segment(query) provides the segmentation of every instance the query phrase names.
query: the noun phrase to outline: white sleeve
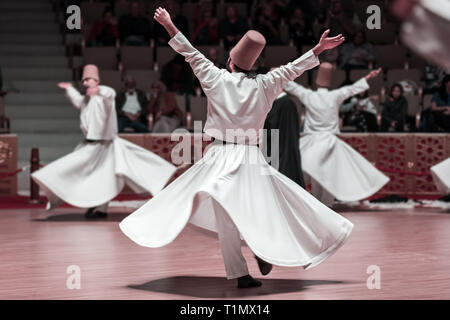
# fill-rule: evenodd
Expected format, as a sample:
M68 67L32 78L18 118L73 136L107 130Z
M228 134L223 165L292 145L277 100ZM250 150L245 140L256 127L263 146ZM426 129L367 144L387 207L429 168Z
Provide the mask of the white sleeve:
M191 44L185 36L180 32L179 32L169 41L169 45L178 53L184 56L187 63L189 63L195 75L199 80L201 85L204 90L207 90L213 87L217 80L223 72L226 72L226 70L218 68L214 64L195 48Z
M295 60L277 68L271 71L266 74L258 76L263 85L264 90L269 102L273 102L276 98L283 90L283 86L290 81L292 81L299 77L304 72L315 67L319 64L319 59L315 55L312 50L310 50L300 57Z
M104 102L104 106L108 109L108 112L111 108L115 108L115 99L116 93L114 89L107 86L99 86L99 92L98 94L102 97Z
M103 97L104 99L109 100L114 100L116 95L115 90L109 87L105 86L99 86L99 95Z
M286 83L283 88L285 92L295 97L300 100L303 104L305 104L304 100L308 94L309 95L312 91L309 89L305 88L299 84L293 81L289 81L291 82Z
M345 86L341 88L334 90L331 91L334 96L338 99L339 104L340 104L345 100L348 98L365 91L369 89L369 86L365 78L362 78L351 85Z
M72 86L71 86L66 89L66 95L75 108L80 109L84 99L84 96L79 93L79 91Z

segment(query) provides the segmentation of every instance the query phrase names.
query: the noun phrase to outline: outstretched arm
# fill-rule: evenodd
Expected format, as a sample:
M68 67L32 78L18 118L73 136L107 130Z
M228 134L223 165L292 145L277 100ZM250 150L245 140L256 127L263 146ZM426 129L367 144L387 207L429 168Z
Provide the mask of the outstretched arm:
M164 27L171 37L169 44L176 52L184 56L186 61L189 63L195 75L199 80L205 93L207 94L209 89L215 84L218 77L221 73L220 69L218 68L200 52L192 46L188 40L177 28L173 23L168 12L160 6L155 12L154 19Z
M382 70L383 69L379 68L370 72L364 77L354 83L354 84L340 88L340 89L335 90L331 91L338 96L337 97L340 101L340 103L348 98L365 91L369 89L368 81L373 78L374 78L380 74Z
M69 99L75 108L80 109L84 99L83 95L82 95L73 87L72 83L68 82L61 82L59 83L58 84L58 88L59 87L66 90L66 95Z
M302 73L319 65L318 55L324 51L334 48L339 45L342 44L345 39L341 34L335 37L327 37L330 31L326 30L321 37L319 43L314 48L292 62L275 69L260 77L267 97L270 103L281 93L285 84L298 78Z
M106 113L110 113L112 111L116 112L115 109L115 99L116 93L114 89L107 86L99 85L101 86L95 87L97 88L96 93L93 94L96 95L100 96L103 100L103 108Z
M284 91L300 100L305 105L304 101L305 97L312 91L308 89L293 81L290 81L284 85Z

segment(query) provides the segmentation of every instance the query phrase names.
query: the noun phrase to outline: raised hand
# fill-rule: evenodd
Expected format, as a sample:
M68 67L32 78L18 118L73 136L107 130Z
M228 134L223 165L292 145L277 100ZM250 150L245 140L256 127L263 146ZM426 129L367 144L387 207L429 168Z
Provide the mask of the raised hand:
M382 70L381 66L380 68L379 68L375 70L373 70L366 75L365 78L367 81L373 78L374 78L380 74Z
M154 19L159 23L164 26L165 26L169 25L172 21L170 16L166 9L159 7L158 7L155 12L154 15Z
M58 82L58 87L63 88L61 89L66 89L72 86L72 83L68 82L60 82L59 84Z
M155 12L154 17L154 19L164 27L171 37L175 36L178 32L178 30L172 21L170 15L165 8L158 7Z
M338 46L344 42L345 38L340 33L338 36L332 37L327 37L331 30L327 29L322 35L319 42L313 49L314 54L317 56L321 53L326 50L332 49Z

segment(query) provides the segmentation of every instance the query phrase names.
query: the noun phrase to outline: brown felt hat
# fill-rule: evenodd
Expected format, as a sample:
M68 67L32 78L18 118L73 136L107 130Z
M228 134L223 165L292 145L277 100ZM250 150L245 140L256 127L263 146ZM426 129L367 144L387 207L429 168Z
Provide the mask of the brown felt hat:
M327 62L324 62L320 64L317 74L316 81L316 85L319 86L326 87L330 87L331 83L333 70L333 66L332 64Z
M231 50L230 53L230 57L234 64L243 70L250 71L259 56L264 48L266 43L266 41L263 35L257 31L253 30L249 30Z
M83 70L82 80L84 80L88 78L91 78L96 80L99 82L100 80L98 67L96 65L88 64L87 66L86 64Z

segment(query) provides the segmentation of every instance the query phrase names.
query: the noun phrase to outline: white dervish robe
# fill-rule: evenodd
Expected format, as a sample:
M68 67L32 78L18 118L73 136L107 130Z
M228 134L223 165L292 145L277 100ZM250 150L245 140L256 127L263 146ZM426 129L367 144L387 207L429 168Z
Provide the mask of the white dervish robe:
M440 66L450 72L450 60L448 56L450 49L449 33L450 27L450 0L420 0L417 5L413 8L411 15L402 25L401 32L401 36L404 44L405 44L429 61Z
M390 179L378 170L368 161L350 146L336 136L340 133L339 124L339 107L345 99L369 89L367 82L364 78L351 85L335 90L329 90L325 88L320 88L316 91L305 88L294 82L288 83L285 87L285 91L299 99L306 108L304 124L304 135L300 140L300 148L302 155L302 168L305 174L305 179L313 185L313 194L327 205L331 206L334 198L343 201L357 201L368 197L380 190Z
M445 160L431 167L430 170L434 181L437 188L440 193L445 195L450 193L450 157Z
M205 129L207 134L221 140L233 141L236 136L249 144L214 144L209 148L204 157L156 196L121 222L120 228L127 236L140 245L148 247L161 247L173 241L189 222L210 230L218 232L214 207L220 207L222 212L229 217L242 237L254 253L267 262L283 266L302 266L310 268L317 265L338 249L350 234L353 224L321 203L305 190L270 166L255 143L260 140L260 136L246 136L241 132L236 132L235 136L226 135L227 129L238 129L251 132L262 130L266 116L277 96L281 93L284 84L298 77L306 70L318 66L319 62L311 50L296 60L266 74L250 78L241 73L232 73L217 67L189 43L181 33L177 33L168 44L186 58L199 80L208 99L207 119ZM240 276L227 271L228 278ZM242 259L235 258L236 263L243 264Z
M63 202L82 208L91 208L103 205L119 194L127 183L136 193L147 193L156 194L163 188L176 170L174 166L157 155L117 136L117 117L115 107L115 92L112 88L105 86L99 86L99 93L91 97L81 95L74 87L67 88L66 93L73 105L80 110L80 126L86 140L79 144L73 152L48 164L32 174L32 178L37 182L48 198L47 209L53 209Z

